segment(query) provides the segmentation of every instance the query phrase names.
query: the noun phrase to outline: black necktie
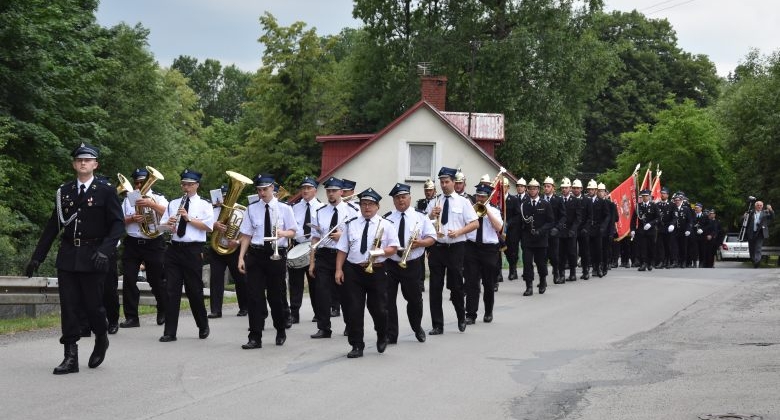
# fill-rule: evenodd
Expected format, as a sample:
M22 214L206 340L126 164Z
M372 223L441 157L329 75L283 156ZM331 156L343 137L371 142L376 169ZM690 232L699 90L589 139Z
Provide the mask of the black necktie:
M532 208L534 208L535 210L536 206L536 200L532 200Z
M334 207L333 213L330 224L330 229L332 230L338 223L338 213L337 208Z
M181 217L179 221L179 223L177 227L177 235L180 237L184 237L184 236L186 232L187 221L185 218ZM185 197L187 198L184 198L185 202L184 209L188 211L189 209L189 197Z
M266 203L265 207L264 226L264 235L266 238L271 237L271 230L270 209L269 204Z
M477 230L476 237L477 235L477 243L481 244L483 241L482 235L483 233L483 223L484 217L480 217L479 220L479 226Z
M370 219L366 219L362 235L361 242L360 250L361 254L365 253L368 247L368 232Z
M399 224L399 241L401 245L401 246L405 246L405 213L401 212L401 218Z
M86 187L85 184L81 184L79 193L78 197L78 201L80 201L84 198L85 192Z
M445 200L443 206L441 217L441 225L443 225L447 224L448 220L448 216L449 208L448 202L449 196L445 196Z
M306 210L304 220L304 224L303 231L305 236L309 235L311 231L311 227L309 225L311 221L310 207L310 203L306 203Z

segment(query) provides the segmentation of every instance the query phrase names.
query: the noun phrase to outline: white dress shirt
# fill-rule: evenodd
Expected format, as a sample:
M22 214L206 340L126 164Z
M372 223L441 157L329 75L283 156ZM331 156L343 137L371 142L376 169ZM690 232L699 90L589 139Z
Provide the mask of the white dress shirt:
M362 216L347 222L345 226L344 232L341 236L336 246L337 249L347 253L347 261L357 264L368 263L369 256L376 234L377 229L381 226L383 229L379 248L384 248L390 246L400 247L396 228L393 223L376 214L372 218L368 220L369 226L367 237L367 245L365 254L360 252L361 245L364 227L367 222ZM378 256L374 259L374 263L382 263L387 257L384 256Z
M187 211L189 220L197 220L203 222L207 227L210 232L213 225L213 213L211 203L201 198L198 194L189 197L190 203ZM185 235L180 237L174 228L172 235L172 240L178 242L205 242L206 238L207 230L198 229L192 226L191 223L187 223ZM182 198L181 197L168 203L166 210L161 219L167 221L170 217L174 217L178 212Z
M297 223L300 229L297 233L298 235L295 239L298 243L309 242L312 238L303 236L305 227L304 223L307 204L309 205L310 217L310 223L314 224L316 216L317 210L325 205L315 197L309 201L301 200L292 206L292 209ZM312 227L311 232L313 236L315 231Z
M149 237L141 232L139 223L135 222L134 223L126 224L126 229L128 236L140 239L149 239ZM130 199L125 198L122 204L123 212L125 217L132 216L136 214L135 206L130 205ZM167 208L169 203L165 197L151 191L146 195L153 198L157 204L161 204ZM160 218L161 223L165 223L168 218ZM151 209L149 210L153 211L155 210Z
M419 229L420 233L417 239L419 240L431 237L436 238L436 232L432 222L426 215L410 207L404 213L404 225L405 230L404 237L405 243L400 243L399 248L406 247L415 229ZM401 212L396 209L387 216L387 220L391 221L400 240L400 235L397 230L400 228ZM419 247L411 250L408 257L408 261L414 260L422 256L425 251L425 247ZM398 254L394 254L389 258L400 263L401 258Z
M482 243L487 244L498 244L499 241L497 233L493 227L487 214L482 217ZM501 218L499 210L491 205L487 204L486 205L487 212L500 219ZM467 240L472 242L477 243L477 236L479 229L476 229L466 234Z
M435 239L440 243L456 243L466 241L466 235L460 235L454 238L449 238L447 232L461 229L467 224L478 219L477 215L470 200L460 195L454 193L448 197L448 209L449 211L447 223L441 226L441 231L445 236ZM433 208L437 205L437 201L431 201L426 209L426 213L430 214ZM443 210L446 196L442 195L438 204Z
M344 222L357 216L352 208L345 203L341 202L335 206L328 204L322 207L312 215L312 223L319 228L317 229L312 228L312 238L316 238L329 241L328 243L322 244L321 247L335 249L337 244L327 238L323 239L322 238L330 229L330 224L334 209L336 209L338 213L337 218L339 227L338 230L343 230Z
M265 222L266 204L268 204L271 236L273 233L273 225L276 224L278 230L292 230L298 232L298 226L291 207L285 204L281 203L274 197L267 203L262 200L249 205L245 216L241 223L240 232L245 235L251 236L251 245L265 245ZM278 247L283 248L288 246L288 238L284 237L277 240Z

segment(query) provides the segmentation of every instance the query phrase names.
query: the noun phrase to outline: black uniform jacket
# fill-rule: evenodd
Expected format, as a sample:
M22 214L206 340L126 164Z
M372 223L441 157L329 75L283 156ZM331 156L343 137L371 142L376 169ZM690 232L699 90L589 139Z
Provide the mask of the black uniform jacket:
M77 182L74 180L60 186L60 206L65 223L72 218L66 227L62 224L56 205L33 254L33 259L43 262L60 230L62 242L56 260L56 266L59 270L82 272L96 271L92 259L97 251L110 256L114 251L118 242L125 232L123 214L118 196L114 188L94 180L81 199L78 198Z
M522 236L522 242L524 247L547 247L549 231L555 226L555 220L553 211L550 203L542 199L537 198L536 209L532 205L532 200L529 199L521 203L521 217L523 221Z

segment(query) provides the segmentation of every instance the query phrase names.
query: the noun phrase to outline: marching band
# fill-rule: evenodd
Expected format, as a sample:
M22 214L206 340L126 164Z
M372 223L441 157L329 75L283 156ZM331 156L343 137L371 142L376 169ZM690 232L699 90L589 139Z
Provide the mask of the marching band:
M630 235L615 246L618 206L609 199L605 185L590 179L584 196L582 180L544 178L542 185L535 179L517 179L515 195L510 192L502 169L493 181L485 174L471 196L466 191L464 174L458 169L443 167L438 172L439 188L430 178L423 186L424 195L413 203L412 186L397 182L387 194L393 199L391 209L380 216L382 194L370 187L355 195L356 182L332 177L323 181L327 202L320 202L316 196L319 183L315 177L304 177L294 202L281 202L275 193L276 179L272 174L258 174L252 179L227 170L231 187L223 186L223 198L213 204L197 194L203 174L186 168L180 175L181 197L170 201L150 189L163 175L150 166L133 170L132 184L119 173L119 196L106 197L106 183L92 183L98 150L82 143L72 154L78 181L65 184L57 191L56 209L25 272L31 277L59 232L63 232L58 262L65 358L54 374L79 372L76 343L86 327L98 336L89 366L101 365L108 346L107 334L116 334L119 328L138 327L139 290L135 284L142 269L157 301L157 324L165 327L159 342L176 341L182 285L202 340L210 334L209 319L222 317L222 289L226 267L237 284L240 317L248 314L248 340L242 349L260 349L269 306L277 346L286 344L286 329L299 322L306 283L317 329L311 339L332 338L331 318L343 316L350 358L363 357L365 307L373 319L379 354L399 337L398 288L405 300L408 323L418 341L444 333L443 290L447 287L460 333L476 322L482 297L482 322L492 323L497 282L502 281L503 251L507 260L510 281L518 278L518 261L522 260L522 278L526 285L524 296L532 296L535 281L540 295L546 292L549 261L554 285L577 281L576 268L581 266L581 280L605 276L621 257L624 267L638 267L639 271L673 267L710 266L720 229L712 210L704 213L702 204L690 205L681 191L669 199L669 189L660 189L661 200L653 201L649 190L642 190L630 226ZM106 266L117 262L106 257L120 238L122 224L127 235L122 239L124 322L108 319L101 303ZM211 235L212 301L208 316L204 303L202 273L207 235ZM423 330L426 260L429 277L430 332ZM252 183L258 198L245 207L236 203L243 187ZM68 261L61 255L69 251L75 256ZM491 203L498 191L500 207ZM79 252L89 247L90 256Z

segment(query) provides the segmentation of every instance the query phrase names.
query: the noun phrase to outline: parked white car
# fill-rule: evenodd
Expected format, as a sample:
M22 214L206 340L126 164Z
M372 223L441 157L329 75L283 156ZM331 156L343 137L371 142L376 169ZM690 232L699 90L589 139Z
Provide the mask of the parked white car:
M747 241L739 242L737 233L729 233L725 235L723 242L717 252L717 260L728 260L732 259L739 260L749 260L749 250Z

